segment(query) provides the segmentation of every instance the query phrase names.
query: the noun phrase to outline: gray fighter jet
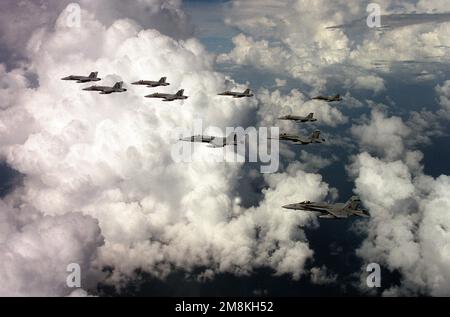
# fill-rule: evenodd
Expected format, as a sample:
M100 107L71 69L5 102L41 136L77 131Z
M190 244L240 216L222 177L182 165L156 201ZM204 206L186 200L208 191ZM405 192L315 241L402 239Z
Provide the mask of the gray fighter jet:
M184 96L184 91L183 89L174 94L156 93L145 96L147 98L158 98L163 99L164 102L170 102L176 100L184 100L189 98L188 96Z
M67 77L62 78L61 80L70 81L75 81L78 83L83 83L100 81L102 79L97 77L98 76L98 72L92 72L89 76L85 76L71 75Z
M361 204L359 197L355 196L345 203L337 203L333 204L325 203L318 203L307 201L302 202L294 204L283 206L283 208L293 210L301 210L321 213L320 218L334 219L345 218L352 216L366 217L370 217L369 213L365 210L359 208Z
M198 135L186 138L183 138L179 140L182 141L191 142L208 143L208 147L215 148L222 148L229 145L238 145L238 138L236 133L232 133L227 137L222 137L206 136Z
M314 117L314 113L311 113L307 116L301 116L289 115L278 118L280 120L286 120L300 122L304 123L307 122L314 122L318 120L315 118Z
M311 99L314 100L320 100L328 102L334 102L341 101L344 99L338 94L334 96L318 96Z
M85 88L82 90L89 91L99 91L101 95L102 94L108 94L125 92L128 90L122 87L124 82L117 82L113 87L103 86L93 86Z
M166 82L167 78L166 77L162 77L159 81L154 81L142 80L132 83L134 85L143 85L148 87L149 88L154 88L162 86L168 86L171 84Z
M251 91L250 89L246 89L243 93L238 92L226 91L217 95L222 96L231 96L234 98L240 98L249 97L253 97L254 95Z
M306 145L316 143L322 143L326 141L325 139L321 138L320 134L321 132L317 130L309 137L305 137L284 133L280 134L279 136L279 140L284 141L290 141L296 144Z

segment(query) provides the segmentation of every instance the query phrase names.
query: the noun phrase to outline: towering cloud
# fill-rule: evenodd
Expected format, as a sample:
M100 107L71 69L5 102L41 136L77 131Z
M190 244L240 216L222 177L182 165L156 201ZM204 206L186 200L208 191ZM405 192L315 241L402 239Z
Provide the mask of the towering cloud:
M259 268L271 268L275 275L289 274L295 280L309 274L312 283L322 285L340 280L332 267L313 264L314 253L302 228L319 226L315 215L304 212L287 212L280 207L290 202L336 200L337 190L328 186L317 172L338 159L304 151L294 153L283 147L284 158L295 158L297 153L302 163L286 162L278 173L261 176L265 184L260 200L249 207L240 177L247 173L242 163L219 163L223 152L199 145L192 146L194 162L178 164L171 155L181 130L188 136L200 132L192 130L200 118L208 134L220 134L222 128L254 122L259 126L281 125L292 129L292 123L279 123L277 117L288 114L306 115L313 111L320 123L332 129L352 123L351 134L336 132L335 147L339 147L339 140L359 146L359 154L352 158L347 172L355 179L355 193L359 194L372 215L365 228L367 237L356 252L366 262L377 262L401 273L401 284L386 291L384 295L405 294L448 295L450 282L449 257L442 245L450 243L448 208L449 176L433 178L423 174L422 155L415 146L428 140L429 118L448 117L449 83L443 79L435 89L441 108L440 112L423 111L411 113L409 119L389 115L389 106L375 107L373 102L347 94L342 108L323 102L309 100L311 96L337 86L377 95L389 89L387 76L397 72L432 72L426 56L435 56L438 66L446 62L449 23L410 23L382 33L370 30L354 34L348 25L366 15L365 6L342 0L334 1L287 0L290 10L277 1L265 0L231 1L227 23L243 32L233 39L234 49L216 59L192 34L192 28L179 0L140 0L130 4L117 0L80 1L80 25L73 25L74 5L66 1L40 0L36 1L4 1L0 6L0 50L5 63L0 65L0 158L23 175L23 183L0 202L0 295L87 295L100 282L120 285L141 269L156 277L164 277L176 270L198 273L199 281L222 273L247 275ZM260 88L255 98L238 100L216 96L218 92L228 89L243 89L244 85L216 70L216 60L257 67L278 77L276 91ZM80 90L86 86L59 80L70 74L86 74L97 70L105 86L124 80L128 93L102 95ZM172 93L184 88L189 100L167 103L143 98L149 89L128 84L140 79L156 79L166 76L171 85L157 90ZM382 0L384 15L416 10L430 15L434 9L444 10L442 1L401 1ZM82 271L82 289L74 290L66 287L67 266L78 262ZM360 116L366 105L373 108L370 115L354 122L353 112ZM286 88L300 80L308 92ZM9 17L19 17L20 25Z
M386 291L384 295L406 295L429 294L436 296L447 296L450 292L450 276L448 252L444 246L450 244L450 216L448 212L450 205L448 193L450 186L450 177L442 176L436 179L413 171L402 161L385 162L366 153L362 153L357 157L353 166L357 170L356 191L370 210L372 216L369 223L367 238L357 252L362 257L369 263L377 262L391 270L398 270L402 275L401 284Z
M82 11L80 28L66 23L72 13L69 6L60 14L54 25L34 32L26 46L29 62L24 70L1 71L6 78L17 78L15 85L7 85L1 91L8 102L2 106L1 121L0 153L9 165L24 175L23 185L2 203L2 223L12 234L2 239L0 249L9 249L14 241L24 249L21 254L2 252L2 274L8 277L8 283L1 283L0 293L7 295L81 295L83 291L73 293L65 287L65 269L69 262L80 263L82 270L95 274L94 282L104 278L99 272L105 265L113 269L106 281L119 283L140 269L161 278L175 269L191 270L204 266L208 275L221 272L247 274L257 267L271 267L276 274L291 274L295 279L303 275L305 263L313 254L300 227L315 224L310 216L286 213L281 208L286 199L321 199L327 195L328 187L318 175L303 173L298 166L291 166L286 173L267 176L269 187L260 206L248 209L240 206L240 197L234 193L238 186L236 179L242 165L198 161L191 163L176 163L171 156L171 148L180 136L175 133L179 128L190 129L195 119L202 119L205 128L211 125L221 128L239 125L256 106L256 100L234 100L216 96L217 92L225 89L226 76L213 70L213 58L196 39L177 40L139 23L139 19L120 19L110 23L99 17L96 9L86 5ZM171 93L183 88L190 97L187 101L171 104L144 99L145 88L131 87L126 83L145 78L158 78L166 75L172 85L161 89ZM97 70L105 85L123 80L129 90L126 94L106 95L81 91L84 86L60 81L61 77L74 73L83 74ZM209 148L195 147L195 159L220 157L221 153ZM13 229L17 221L8 219L13 205L18 206L16 213L23 215L23 230ZM25 286L30 274L40 275L40 288ZM33 86L26 78L25 71L34 73L38 82ZM66 250L67 243L67 252L57 259L50 258L56 250ZM166 5L152 6L157 16ZM42 267L29 267L30 262L39 260ZM44 237L36 237L43 229L47 232ZM37 217L28 217L30 209ZM25 242L30 239L35 241L30 245Z
M185 39L193 35L193 27L190 23L188 18L182 10L182 0L142 0L131 3L115 0L108 1L102 0L81 0L76 2L69 0L36 0L24 1L4 0L0 5L0 50L8 62L13 62L27 57L25 50L29 38L36 30L45 29L51 29L63 9L67 8L68 12L75 15L81 7L93 13L102 24L109 26L119 19L133 19L145 28L154 28L165 34L177 39ZM73 17L72 22L78 22L78 18Z
M92 262L96 257L98 248L102 246L103 241L97 221L91 217L69 212L60 216L44 216L30 206L23 206L19 209L13 209L0 200L0 250L1 254L0 273L2 280L0 291L0 296L56 296L69 293L70 289L66 286L66 279L68 275L67 268L69 264L76 263L81 267L81 286L84 287L96 279Z

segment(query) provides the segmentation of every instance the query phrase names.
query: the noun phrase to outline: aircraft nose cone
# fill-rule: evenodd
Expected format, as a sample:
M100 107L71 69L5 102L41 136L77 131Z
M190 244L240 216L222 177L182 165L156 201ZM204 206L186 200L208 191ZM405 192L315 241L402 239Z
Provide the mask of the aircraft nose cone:
M138 80L137 82L133 82L132 85L137 85L141 83L139 82Z
M295 208L296 204L290 204L288 205L282 206L282 208L286 209L295 210Z

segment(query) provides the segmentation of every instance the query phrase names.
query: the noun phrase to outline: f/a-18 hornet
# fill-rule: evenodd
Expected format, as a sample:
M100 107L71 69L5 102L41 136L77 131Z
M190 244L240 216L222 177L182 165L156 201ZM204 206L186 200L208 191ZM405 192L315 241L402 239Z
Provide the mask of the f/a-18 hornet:
M167 78L166 77L162 77L159 81L156 81L142 80L132 83L134 85L141 85L146 86L149 88L154 88L162 86L168 86L171 84L166 82Z
M123 88L123 82L117 82L113 87L105 86L94 86L96 85L86 88L85 88L82 90L89 91L99 91L101 95L102 94L122 93L127 91L127 89Z
M184 96L184 91L183 89L174 94L156 93L145 96L147 98L159 98L166 102L170 102L176 100L184 100L189 98L188 96Z
M318 120L315 118L314 117L314 113L311 113L307 116L302 116L288 115L278 118L280 120L286 120L300 122L314 122Z
M370 216L367 211L359 208L361 204L359 197L355 196L345 203L337 203L333 204L325 203L318 203L307 201L302 202L294 204L283 206L283 208L293 210L301 210L314 212L321 213L320 218L336 219L341 218L347 218L351 216L368 217Z
M98 78L98 72L93 72L88 76L70 75L70 76L62 78L62 80L69 81L75 81L78 83L83 83L100 81L101 79L102 78Z
M334 102L341 101L344 99L338 94L334 96L318 96L311 99L314 100L320 100L328 102Z
M246 89L243 93L240 92L226 91L217 95L222 96L231 96L234 98L240 98L249 97L253 97L254 95L251 91L250 89Z
M325 139L321 138L320 134L321 132L317 130L309 137L303 137L301 136L284 133L280 134L279 136L279 140L284 141L290 141L296 144L300 144L305 145L316 143L322 143L326 141Z
M198 135L186 138L179 139L182 141L191 142L208 143L208 147L215 148L222 148L226 146L233 145L233 146L238 145L238 137L236 133L232 133L227 137L220 137L208 136Z

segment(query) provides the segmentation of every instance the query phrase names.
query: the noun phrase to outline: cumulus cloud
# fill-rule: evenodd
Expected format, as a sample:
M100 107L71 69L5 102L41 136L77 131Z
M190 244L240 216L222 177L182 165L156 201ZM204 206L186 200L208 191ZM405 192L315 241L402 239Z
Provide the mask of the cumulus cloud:
M335 162L339 160L338 159L335 155L326 158L321 156L306 152L306 151L302 150L300 153L300 159L302 167L304 171L312 172L316 172L320 170L329 166Z
M171 147L179 136L173 133L179 128L190 129L195 119L202 119L205 128L235 126L247 121L249 115L256 112L258 125L292 128L292 123L278 122L277 117L288 114L305 115L313 111L321 124L335 128L348 122L348 118L338 109L327 103L311 100L296 89L283 96L280 91L259 90L255 99L237 100L215 96L218 91L244 87L215 70L215 59L191 34L189 21L182 11L180 1L142 0L132 8L120 1L81 1L82 19L81 29L67 26L68 10L59 13L68 3L42 0L23 4L5 2L6 8L21 11L24 26L5 25L0 36L8 49L25 52L28 61L18 67L0 65L0 155L12 167L24 175L23 185L0 203L0 246L2 257L0 273L8 277L0 292L6 295L57 295L86 296L91 284L101 280L119 286L139 269L161 278L178 269L194 273L199 268L198 280L212 279L218 273L249 274L261 267L271 268L276 275L289 274L296 280L307 273L306 261L315 257L302 228L319 226L315 216L306 212L287 212L280 206L304 200L319 201L336 197L336 190L328 186L316 172L334 162L334 157L324 158L302 151L299 163L290 164L282 173L263 176L267 186L259 203L251 208L242 207L243 193L237 193L242 164L216 163L211 160L176 164L171 157ZM351 127L363 153L357 156L347 170L356 180L356 190L374 216L369 220L368 237L357 252L364 260L377 261L403 274L402 285L387 291L385 295L406 292L440 295L449 293L448 255L435 242L449 240L446 194L450 183L446 175L436 179L424 175L420 164L422 153L411 150L412 141L425 126L430 113L419 112L407 122L374 109L370 117ZM342 24L365 14L365 7L346 1L288 1L294 10L288 10L274 0L233 2L228 22L244 32L233 39L235 46L230 53L220 56L219 61L250 65L313 85L309 94L321 92L330 84L341 83L346 87L382 92L386 84L371 62L383 50L388 61L421 58L430 54L441 54L448 44L448 24L420 25L391 31L383 37L375 32L355 41L342 30L331 31L324 28L331 23ZM129 90L126 94L103 96L81 91L83 85L61 82L59 78L74 73L84 73L99 71L105 85L124 80ZM186 102L169 104L144 98L145 88L128 86L129 81L167 76L172 85L159 90L170 93L183 88L190 97ZM81 263L86 288L74 291L65 287L67 261ZM337 278L324 267L309 270L311 281L318 284L331 283ZM443 8L439 1L402 4L400 10ZM220 157L221 153L199 145L194 147L196 158ZM443 109L448 108L447 81L435 88ZM362 103L346 93L350 107L361 107ZM397 11L392 1L384 0L382 5L389 12ZM407 44L418 42L422 44L406 52ZM100 274L102 267L112 268L108 276ZM278 87L286 85L286 80L275 80ZM36 84L29 77L29 72L36 73ZM59 250L64 250L62 257L52 257ZM40 276L29 286L30 276ZM294 158L296 153L286 151L285 155ZM28 19L32 11L37 19ZM31 266L36 261L43 265Z
M380 104L377 105L371 104L372 109L370 119L364 116L360 122L352 125L351 130L352 135L358 142L359 146L362 151L367 151L389 161L401 159L408 164L412 168L421 169L420 164L417 164L415 158L422 158L423 154L415 149L421 146L429 145L433 137L444 135L442 115L441 117L438 112L423 110L419 112L415 111L411 112L407 120L397 116L388 116L387 112L383 111L384 105Z
M412 74L427 71L432 74L436 69L435 65L425 61L433 56L433 62L448 63L446 48L449 44L449 32L448 9L439 1L404 1L400 2L388 0L378 2L388 23L395 26L396 18L403 21L402 28L394 28L385 32L375 32L365 24L367 16L366 7L367 3L354 1L324 1L292 0L281 5L275 0L255 1L231 1L230 10L227 22L243 32L233 39L234 48L228 53L221 56L220 61L252 66L278 74L284 74L314 87L315 91L321 92L329 85L338 82L355 89L371 90L378 93L385 88L383 76L393 71L391 62L418 60L426 62L408 67L406 73ZM331 26L346 24L356 20L361 27L355 32L347 28L327 29ZM380 52L388 64L386 68L378 68L373 62L380 59ZM417 14L403 14L417 11ZM434 23L416 23L425 21Z
M70 13L74 13L79 7L95 14L96 18L104 25L109 26L119 19L131 18L145 28L156 29L162 33L177 39L185 39L193 35L193 27L182 9L182 0L144 0L136 1L132 4L117 0L108 1L102 0L89 1L81 0L76 2L69 0L44 0L22 1L7 0L0 3L0 48L5 49L9 56L8 61L27 57L26 50L27 41L36 30L51 28L58 18L62 10L71 4L69 8ZM80 20L82 26L84 21ZM90 44L95 47L95 43Z
M347 81L348 86L353 88L367 90L371 90L375 92L376 93L378 93L386 89L385 84L383 79L379 77L371 75L366 75L368 76L359 76L353 79Z
M446 248L441 247L450 243L450 219L448 215L449 201L448 192L450 184L449 176L441 176L436 179L410 170L407 164L400 161L386 162L371 156L367 153L362 153L356 158L354 167L358 176L355 181L356 185L356 191L370 210L371 216L367 229L368 235L357 253L369 263L377 262L391 270L398 270L402 275L401 285L386 291L385 295L390 296L394 295L429 294L436 296L447 296L450 292L450 273L448 265L449 257Z
M371 114L371 120L366 124L352 126L351 131L353 135L359 142L361 149L368 151L372 151L389 159L397 159L403 156L405 149L404 139L411 135L411 130L403 121L400 117L386 117L380 110L374 109Z
M328 272L327 268L324 266L320 267L315 267L310 270L310 277L311 281L313 284L322 285L328 284L335 283L337 279L337 275Z
M356 32L350 28L326 29L330 26L350 24L352 20L364 23L367 16L366 3L353 1L319 1L297 0L288 1L289 11L275 0L258 1L232 1L227 22L242 32L233 39L233 49L219 57L219 62L253 66L278 76L288 76L304 84L309 93L329 93L328 89L340 86L353 90L373 91L375 95L385 92L389 80L400 78L405 82L415 82L438 79L448 70L448 58L449 36L448 5L441 1L380 1L383 16L392 27L388 30L372 30L366 27ZM442 109L436 113L429 110L409 111L406 104L405 117L388 115L390 107L382 105L378 108L370 100L365 101L372 109L370 116L354 123L351 129L352 141L356 139L361 153L353 158L347 172L355 179L355 193L359 194L372 215L365 230L368 236L357 252L367 263L378 262L390 270L402 273L401 285L387 290L384 295L420 294L449 295L448 253L442 247L449 239L446 211L448 177L444 175L435 179L424 174L421 162L424 154L415 148L430 141L430 137L442 133L441 118L447 117L450 96L447 82L442 82L435 90ZM262 123L269 124L282 114L298 113L295 106L299 99L303 101L303 111L309 104L303 94L294 90L288 99L276 92L266 92L259 111ZM346 100L352 98L352 106L361 108L362 103L346 93ZM326 125L335 120L325 115L322 120ZM288 123L280 123L281 128L293 128ZM347 118L336 122L346 123ZM271 105L266 110L264 104Z
M357 253L367 263L376 262L391 271L401 272L401 284L384 290L383 295L390 296L426 294L436 296L445 296L450 293L448 264L449 258L441 246L446 244L450 238L448 227L450 219L447 215L449 177L444 175L435 178L425 175L421 162L423 153L414 149L417 145L428 141L430 136L440 132L441 128L433 122L439 121L438 113L433 113L428 111L412 112L407 122L399 117L390 117L378 107L373 107L370 119L363 118L363 122L352 126L351 133L358 141L361 153L353 158L353 162L348 168L348 172L355 180L355 191L361 198L371 215L366 228L358 228L367 235ZM445 108L445 84L435 88L441 102ZM365 284L360 287L365 290Z
M344 115L336 108L325 102L311 100L299 91L295 89L291 91L288 95L282 95L280 91L276 90L272 92L266 89L263 89L258 92L258 97L260 104L258 112L259 121L262 126L271 126L281 124L278 120L279 117L287 115L298 115L305 116L312 112L318 120L318 123L334 127L346 123L348 118Z
M177 40L141 25L138 20L123 19L108 23L97 16L96 10L82 10L82 28L68 27L65 22L70 12L66 9L56 20L54 26L34 32L27 45L29 62L26 67L36 73L39 85L31 88L20 71L0 69L7 78L19 78L13 86L2 84L1 92L8 101L2 108L0 126L3 131L0 141L0 152L10 166L24 175L23 186L13 193L1 215L9 214L10 205L31 206L19 208L24 215L31 208L39 218L27 218L23 226L35 235L43 227L48 228L48 235L36 239L37 244L49 246L41 250L31 246L28 250L43 266L34 271L22 257L13 254L1 268L9 279L2 290L4 294L38 295L70 295L61 287L61 274L53 274L54 269L65 269L65 264L69 259L97 272L106 266L112 269L106 281L118 285L140 269L159 277L167 276L174 268L189 271L199 267L208 267L204 276L212 276L216 273L250 274L257 267L271 267L275 274L290 274L297 279L303 274L306 260L314 255L300 226L316 225L314 216L304 213L286 213L281 208L288 200L320 200L326 196L329 189L319 175L302 172L301 165L292 165L283 173L266 176L268 187L259 206L247 209L240 206L240 198L232 194L241 165L209 162L175 163L171 157L171 147L179 136L173 133L179 128L190 129L195 119L202 119L205 128L211 125L221 128L238 125L257 105L256 100L237 100L215 96L228 85L240 86L214 70L213 58L196 39ZM80 91L81 85L59 81L61 77L75 73L83 73L99 71L105 85L124 80L129 93L106 96ZM190 97L186 102L168 104L143 98L146 89L126 85L133 80L167 76L172 84L160 91L174 92L183 87ZM24 287L29 274L41 275L41 289ZM72 243L73 247L66 255L54 260L49 259L50 253ZM345 120L341 114L323 105L319 116ZM195 146L196 156L209 157L216 150ZM14 234L19 244L28 238L22 230ZM61 237L61 228L67 222L71 224L67 236ZM7 247L13 242L5 238L3 244ZM86 295L81 289L71 295ZM26 128L17 130L18 121ZM52 271L43 271L51 264Z
M14 209L0 200L0 250L1 254L0 273L2 280L0 291L0 296L50 296L69 295L73 290L67 287L66 280L68 274L66 270L69 264L76 263L81 266L82 284L89 285L87 279L93 272L92 262L96 256L97 250L103 243L98 221L89 216L69 212L60 216L44 216L29 206L18 209Z

